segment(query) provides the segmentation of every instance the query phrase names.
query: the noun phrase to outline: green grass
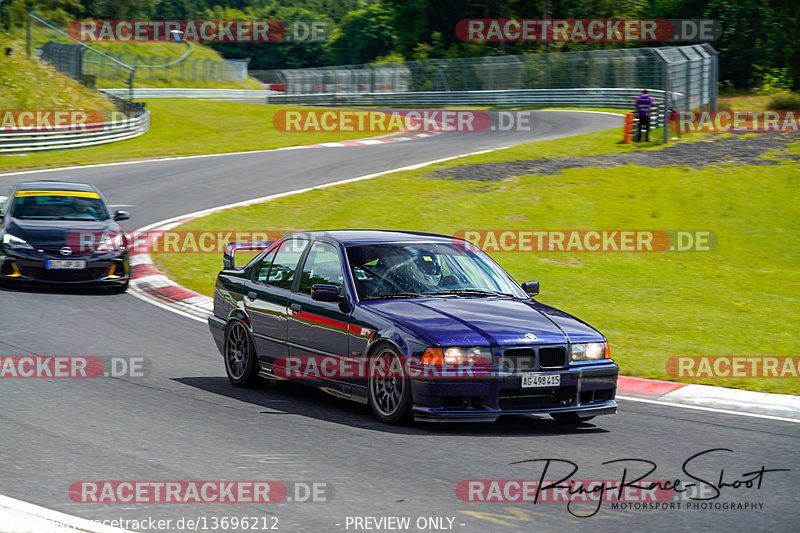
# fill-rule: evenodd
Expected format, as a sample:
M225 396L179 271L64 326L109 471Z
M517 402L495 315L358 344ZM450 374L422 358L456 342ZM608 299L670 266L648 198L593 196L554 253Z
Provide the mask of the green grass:
M773 96L767 95L763 95L748 93L728 96L720 96L718 100L718 107L722 110L730 110L734 111L741 110L764 110Z
M702 169L671 167L653 169L631 166L609 169L572 169L554 176L532 175L496 183L427 179L430 171L450 165L511 159L604 153L632 148L615 144L617 130L582 135L571 139L535 143L357 183L318 190L202 217L179 228L189 230L271 230L286 231L362 227L428 231L448 234L467 229L634 229L711 230L717 234L719 245L711 252L617 253L493 253L494 258L519 281L538 280L543 284L540 300L581 317L605 333L624 375L671 380L664 368L668 358L675 355L786 356L799 353L796 324L800 321L800 261L796 252L800 244L800 205L795 199L800 179L800 163L763 167L724 165ZM210 296L221 261L220 254L153 254L158 267L178 283ZM727 380L702 379L685 381L796 395L800 389L800 379L767 379ZM797 143L791 151L800 154Z
M193 99L154 99L146 101L152 117L150 131L136 138L97 147L20 155L0 155L0 170L39 168L109 162L147 158L261 150L300 145L376 136L381 133L331 132L286 133L276 130L272 124L273 114L280 109L297 109L301 108L212 101L201 101Z

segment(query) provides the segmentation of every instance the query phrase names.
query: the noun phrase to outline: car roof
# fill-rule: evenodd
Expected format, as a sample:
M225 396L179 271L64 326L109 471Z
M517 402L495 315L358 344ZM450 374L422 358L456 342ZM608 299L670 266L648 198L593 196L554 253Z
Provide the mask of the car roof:
M17 190L23 191L27 190L64 191L99 192L94 186L89 184L51 180L38 180L32 181L21 182L17 184Z
M320 239L327 238L337 241L345 246L371 244L396 243L433 243L452 244L453 239L462 240L451 236L430 233L392 230L358 229L341 229L339 230L331 230L296 233L286 237L297 236L304 236L311 239Z

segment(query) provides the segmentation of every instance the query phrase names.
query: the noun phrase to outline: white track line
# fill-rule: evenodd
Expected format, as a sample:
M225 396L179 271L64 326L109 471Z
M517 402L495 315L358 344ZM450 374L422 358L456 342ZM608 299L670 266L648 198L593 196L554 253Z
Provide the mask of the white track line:
M12 533L63 533L70 532L103 533L128 533L124 530L97 522L89 520L52 510L26 502L0 495L0 530Z
M686 404L674 403L670 402L623 396L617 396L616 399L667 406L689 409L707 411L718 413L752 417L786 422L795 423L800 423L800 420L789 418L763 414L729 410L702 406L698 406Z
M253 154L257 154L305 148L309 145L301 145L259 150L196 155L155 158L132 161L127 161L92 164L53 168L46 168L35 170L27 170L4 173L0 173L0 177L38 173L91 168L99 168L111 166L115 166L183 160L220 157ZM543 111L553 112L584 113L606 114L607 115L622 116L624 115L609 112L574 110L564 110L550 109L548 110L535 110L536 112ZM375 140L382 144L393 144L380 141ZM362 141L369 141L375 139L365 139Z

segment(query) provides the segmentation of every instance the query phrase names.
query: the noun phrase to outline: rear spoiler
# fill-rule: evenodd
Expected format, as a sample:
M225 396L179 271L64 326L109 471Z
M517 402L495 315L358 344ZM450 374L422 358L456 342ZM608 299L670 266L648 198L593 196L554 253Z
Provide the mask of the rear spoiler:
M235 266L234 258L237 251L260 251L266 249L276 241L235 241L233 242L229 242L225 247L223 254L223 267L225 270L236 269L242 268Z

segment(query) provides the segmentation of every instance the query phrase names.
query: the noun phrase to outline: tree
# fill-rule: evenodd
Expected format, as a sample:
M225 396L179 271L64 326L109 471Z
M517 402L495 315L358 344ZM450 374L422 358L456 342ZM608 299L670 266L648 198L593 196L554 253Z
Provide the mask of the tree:
M287 40L267 43L215 43L210 45L227 58L251 58L250 69L257 70L313 67L327 65L326 41L315 41L307 38L302 40ZM248 9L246 13L238 10L225 10L218 8L207 11L205 16L212 19L275 20L283 22L291 37L295 26L298 30L298 37L304 37L302 30L305 23L318 22L329 29L333 26L329 17L298 7L286 7L275 4L270 4L259 9Z
M372 5L365 9L351 12L345 16L328 46L329 56L334 64L357 64L369 62L380 56L386 56L394 51L394 34L390 11L379 5Z
M722 38L713 44L719 53L719 82L730 82L736 89L747 89L756 86L762 79L757 65L766 66L771 62L768 56L769 33L775 30L770 27L771 11L762 0L709 0L705 18L719 20L723 28Z

